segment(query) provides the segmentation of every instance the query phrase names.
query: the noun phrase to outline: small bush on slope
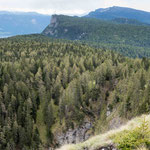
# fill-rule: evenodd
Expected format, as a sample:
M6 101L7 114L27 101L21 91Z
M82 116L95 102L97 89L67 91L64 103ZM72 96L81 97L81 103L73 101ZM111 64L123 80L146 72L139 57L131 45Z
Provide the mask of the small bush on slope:
M150 115L144 115L140 117L138 117L130 121L124 126L118 129L110 131L102 135L98 135L82 143L81 143L74 145L67 145L57 150L83 150L86 148L88 148L90 150L95 150L103 146L111 145L112 143L115 144L118 149L123 150L130 150L134 149L139 150L148 150L148 148L150 145Z
M126 131L125 129L125 131L120 133L115 136L114 141L118 146L119 149L128 150L135 149L139 147L141 147L141 145L145 145L145 147L149 147L150 145L150 134L149 125L148 120L147 122L144 118L144 120L140 126L141 127L137 127L133 130Z

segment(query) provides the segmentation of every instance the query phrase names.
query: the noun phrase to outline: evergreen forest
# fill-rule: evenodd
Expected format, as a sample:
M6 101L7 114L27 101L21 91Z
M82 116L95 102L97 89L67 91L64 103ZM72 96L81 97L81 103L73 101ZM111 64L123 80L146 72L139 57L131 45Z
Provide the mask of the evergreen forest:
M87 44L57 40L51 39L41 35L27 35L25 36L20 36L4 39L0 39L0 150L39 150L51 147L55 148L59 146L55 136L58 132L64 132L71 128L73 129L80 125L87 119L93 122L93 127L91 130L92 135L106 132L109 128L107 126L110 120L117 116L123 120L128 120L142 114L148 114L150 111L150 60L144 57L141 59L137 58L135 59L126 57L112 51L102 48L91 47ZM108 110L112 114L108 115Z

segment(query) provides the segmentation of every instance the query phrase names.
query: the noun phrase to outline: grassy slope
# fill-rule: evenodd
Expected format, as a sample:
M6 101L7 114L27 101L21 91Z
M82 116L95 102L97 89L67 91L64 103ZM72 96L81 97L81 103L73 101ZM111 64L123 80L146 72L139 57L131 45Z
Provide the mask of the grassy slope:
M133 131L137 131L138 129L138 132L144 133L144 131L141 131L143 126L143 125L148 126L148 133L147 131L148 136L148 140L150 143L150 115L144 115L140 117L137 117L128 122L127 124L123 126L118 129L112 130L104 134L95 136L86 141L85 142L74 145L68 145L64 146L57 150L84 150L84 148L88 148L90 150L95 150L103 146L105 146L109 145L113 143L115 143L115 145L119 145L119 143L125 139L124 136L128 134L126 133L133 133ZM140 146L135 149L139 150L148 150L142 143L143 141L141 140ZM126 150L128 149L123 148L119 148L122 149ZM130 136L129 139L132 139ZM130 150L129 148L128 150Z

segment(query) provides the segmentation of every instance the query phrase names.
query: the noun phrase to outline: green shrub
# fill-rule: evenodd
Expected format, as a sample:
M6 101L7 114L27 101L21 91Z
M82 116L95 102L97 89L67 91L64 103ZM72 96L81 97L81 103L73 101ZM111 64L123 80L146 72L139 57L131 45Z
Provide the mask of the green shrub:
M150 145L150 135L149 124L144 118L144 120L140 126L141 127L138 127L132 130L125 130L125 131L120 133L120 134L115 135L114 140L114 141L118 147L118 149L125 150L129 150L136 149L143 145L148 148Z

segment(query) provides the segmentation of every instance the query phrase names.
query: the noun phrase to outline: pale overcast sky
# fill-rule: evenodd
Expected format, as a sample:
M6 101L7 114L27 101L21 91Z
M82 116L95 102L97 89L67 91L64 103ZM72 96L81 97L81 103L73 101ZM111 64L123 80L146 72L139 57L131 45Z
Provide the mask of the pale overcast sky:
M0 0L0 10L19 11L33 11L45 14L60 14L75 15L79 15L87 13L98 8L104 8L114 6L121 6L134 8L143 10L148 11L150 12L150 0Z

